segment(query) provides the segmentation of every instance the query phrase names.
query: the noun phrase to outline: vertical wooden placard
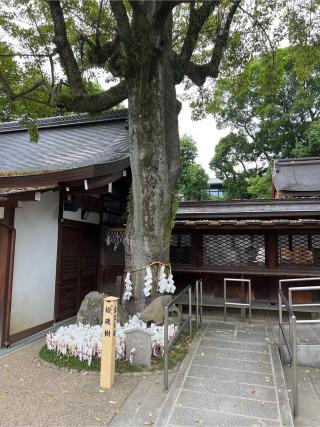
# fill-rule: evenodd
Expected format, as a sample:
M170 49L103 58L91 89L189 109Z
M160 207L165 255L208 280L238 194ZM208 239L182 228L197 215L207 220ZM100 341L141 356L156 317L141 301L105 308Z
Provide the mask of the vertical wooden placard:
M114 297L105 297L104 300L103 314L102 335L102 343L101 366L100 383L100 387L105 388L111 388L114 383L115 364L116 350L116 333L117 311L118 298Z

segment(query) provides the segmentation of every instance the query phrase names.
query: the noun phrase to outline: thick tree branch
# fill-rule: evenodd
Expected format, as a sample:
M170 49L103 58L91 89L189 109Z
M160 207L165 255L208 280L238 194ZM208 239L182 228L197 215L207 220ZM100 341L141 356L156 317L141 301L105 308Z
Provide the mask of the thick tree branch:
M96 94L88 95L77 95L73 96L67 95L59 95L55 103L57 107L64 109L68 111L79 112L86 112L95 113L103 111L113 107L128 98L127 82L124 80L118 84L112 87L106 91Z
M183 3L185 2L183 1L179 1L172 0L168 1L163 1L159 2L159 6L155 14L154 19L155 24L160 28L162 28L168 16L172 11L174 8Z
M178 63L176 69L176 81L181 82L185 74L186 69L198 42L199 35L206 21L215 8L220 2L219 0L214 0L210 1L203 1L202 5L197 9L192 1L190 5L189 24L183 45L180 54L178 58Z
M207 77L218 78L220 64L222 59L224 50L227 44L229 39L230 29L234 16L242 0L234 0L230 8L225 21L223 28L221 32L216 38L210 61L206 64L200 65L196 64L191 61L188 62L186 68L185 73L195 84L199 86L203 85ZM180 63L180 58L177 59L173 53L174 61ZM177 83L181 82L178 77L176 80Z
M132 37L130 25L127 13L124 5L122 1L118 0L111 0L110 3L112 10L114 16L117 24L118 33L120 40L123 44L125 48L126 53L128 53L130 49L131 45L131 41Z
M223 53L229 39L230 32L230 28L235 14L240 5L241 0L234 0L230 9L227 16L222 32L218 35L212 54L210 62L208 65L208 73L213 73L215 78L218 71Z
M101 15L102 17L103 4L104 0L100 0L99 5L99 10L97 19L96 28L95 40L97 45L100 45L100 36L101 32L100 27Z
M48 5L49 5L54 24L54 28L55 34L54 41L57 47L58 52L70 86L71 94L76 95L85 94L86 92L82 79L80 71L72 49L68 40L65 22L61 5L59 0L47 0Z
M119 49L119 38L117 37L113 40L99 46L94 43L88 39L82 36L82 40L88 44L90 48L88 54L88 59L92 64L97 65L101 65L106 63Z

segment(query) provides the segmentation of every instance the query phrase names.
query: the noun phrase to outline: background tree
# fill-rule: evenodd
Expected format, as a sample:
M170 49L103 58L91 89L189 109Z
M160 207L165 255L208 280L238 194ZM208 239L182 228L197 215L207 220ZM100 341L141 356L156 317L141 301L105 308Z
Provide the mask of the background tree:
M198 155L197 147L195 141L189 135L183 135L180 140L181 171L178 183L178 194L182 196L185 201L196 200L208 200L208 180L209 178L202 166L196 163L196 159Z
M1 91L14 100L32 96L42 102L40 91L45 88L48 104L61 110L95 113L108 109L127 99L129 107L129 130L133 196L127 221L126 238L126 270L143 267L154 261L168 263L172 217L173 196L179 174L179 152L178 115L181 105L177 102L175 86L186 79L187 85L194 84L200 87L209 79L216 79L220 69L225 72L234 67L238 69L256 52L265 49L266 32L273 36L271 29L274 17L278 16L278 1L261 0L257 3L243 0L182 1L125 1L85 0L81 2L74 0L50 0L44 1L8 0L0 5L0 24L12 42L10 47L19 58L23 57L25 71L30 63L40 70L41 78L35 81L25 90L19 90L12 86L10 77L1 73ZM133 277L135 298L133 310L141 310L145 302L143 291L143 274L137 272ZM99 73L106 78L109 88L92 94L88 89L88 82Z
M259 175L250 177L248 181L247 193L248 192L250 196L250 197L258 199L265 199L272 198L272 182L271 167L269 167L267 172L263 175Z
M206 107L207 112L214 114L220 128L231 128L232 132L220 140L215 150L215 154L209 165L223 181L227 198L246 198L271 194L265 185L272 180L269 173L260 182L261 187L258 192L252 190L266 172L269 164L274 159L295 157L320 156L320 47L305 46L305 56L307 62L301 65L300 48L290 47L277 50L272 56L269 54L252 60L241 74L230 77L223 77L217 81L211 100Z

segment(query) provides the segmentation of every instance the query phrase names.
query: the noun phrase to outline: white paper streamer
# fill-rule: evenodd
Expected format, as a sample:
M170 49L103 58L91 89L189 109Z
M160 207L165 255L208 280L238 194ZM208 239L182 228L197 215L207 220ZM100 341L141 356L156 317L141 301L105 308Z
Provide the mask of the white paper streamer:
M57 352L58 354L74 356L83 361L87 361L90 366L92 360L97 360L101 358L102 340L102 330L101 326L92 326L79 324L59 328L56 332L47 334L46 341L48 349ZM152 348L152 352L154 356L163 356L164 346L164 327L151 324L150 327L136 315L129 318L128 322L122 326L118 322L116 328L116 359L121 360L125 359L126 350L125 343L125 331L134 328L138 328L143 330L147 330L151 332ZM179 328L173 324L168 326L169 340L173 338Z
M153 280L151 268L149 267L147 267L146 270L146 274L144 278L145 283L144 284L144 294L146 297L150 296L151 293Z
M124 301L129 300L132 296L132 291L133 287L132 286L132 282L130 278L130 272L127 272L125 280L125 291L123 295L123 299Z
M162 265L160 271L158 286L159 286L159 291L160 293L164 293L166 291L167 287L167 281L165 271L165 265Z
M174 284L173 275L170 273L168 277L167 284L167 292L172 293L174 293L176 289L176 286Z

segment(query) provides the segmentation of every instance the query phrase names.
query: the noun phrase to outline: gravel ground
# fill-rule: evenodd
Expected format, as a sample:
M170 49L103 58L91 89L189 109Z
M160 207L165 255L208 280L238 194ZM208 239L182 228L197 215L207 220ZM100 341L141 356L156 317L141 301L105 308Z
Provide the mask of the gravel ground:
M107 425L118 412L126 399L141 380L140 376L116 375L114 388L108 390L99 388L99 372L80 372L56 367L39 359L38 352L44 344L44 340L40 340L22 349L0 358L0 426L8 427L13 426L98 426Z

